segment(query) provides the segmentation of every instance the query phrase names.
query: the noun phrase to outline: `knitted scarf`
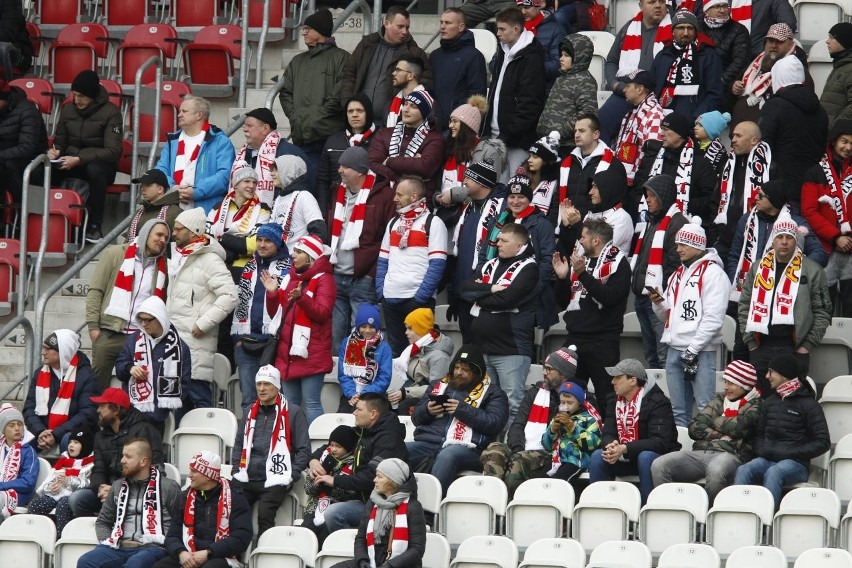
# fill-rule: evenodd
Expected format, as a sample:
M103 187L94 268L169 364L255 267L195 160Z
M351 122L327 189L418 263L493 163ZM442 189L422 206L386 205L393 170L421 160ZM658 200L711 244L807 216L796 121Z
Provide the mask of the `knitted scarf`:
M656 228L653 238L644 280L644 286L649 286L659 291L663 291L663 269L665 234L672 217L681 212L676 202L670 207ZM646 234L647 222L641 222L636 224L638 236L631 260L631 267L634 271Z
M204 234L195 236L185 247L175 247L175 251L185 258L200 250L208 244L208 237Z
M675 49L679 51L670 68L660 94L659 101L663 109L671 106L675 96L697 96L699 89L700 75L699 71L700 67L696 65L695 57L696 45L694 41L681 49L676 43L672 44Z
M726 397L723 397L723 417L734 419L738 417L740 409L759 396L759 392L754 388L743 396L735 400L730 400Z
M528 265L536 262L534 256L531 255L526 257L515 260L499 278L493 281L495 271L500 261L499 257L487 261L483 266L482 271L482 282L488 284L497 284L510 286L516 276ZM477 318L481 309L478 303L474 303L470 310L470 314Z
M542 180L536 187L534 190L531 205L536 207L543 213L547 215L550 209L553 193L558 186L557 180Z
M424 120L416 129L411 139L406 148L404 157L415 157L424 141L429 129L428 122ZM400 122L394 126L394 128L389 145L388 154L389 157L399 157L404 134L405 127L404 123Z
M731 18L745 26L751 32L752 5L751 0L733 0L731 3Z
M450 155L445 162L442 174L442 182L441 186L442 190L458 186L463 182L465 170L466 170L469 162L459 162L455 155Z
M229 481L223 477L220 481L221 485L221 491L218 499L216 521L216 531L214 542L218 542L229 537L230 533L230 516L232 508L232 495ZM195 513L197 490L191 488L187 491L187 496L183 519L183 541L185 549L191 553L198 551L195 535ZM233 568L239 568L243 564L233 557L227 559L227 564Z
M679 164L677 169L675 178L676 186L676 203L681 211L686 212L689 204L694 153L694 143L691 137L686 139L685 145L680 149L679 158ZM664 160L665 148L661 147L658 152L649 174L649 178L662 174Z
M841 234L848 235L852 232L852 226L850 226L850 218L846 203L849 196L852 191L852 176L849 171L843 172L845 176L841 178L836 171L829 153L825 153L820 161L820 166L826 179L829 194L821 196L817 201L826 203L834 209L837 219Z
M642 44L643 19L641 11L631 21L627 27L626 34L622 43L617 76L623 76L637 70L639 66ZM667 13L658 26L654 42L653 53L655 57L666 44L672 41L672 28L670 15Z
M67 452L60 457L54 465L54 470L64 472L67 477L78 477L84 470L92 468L94 463L94 455L92 454L82 458L73 458L69 456L68 457Z
M772 84L771 77L771 71L761 72L761 63L764 56L762 51L751 63L744 73L742 80L744 84L744 89L743 96L747 97L747 105L754 106L758 105L762 108Z
M607 280L617 269L621 261L624 257L624 253L610 241L605 244L597 258L595 266L592 272L592 276L595 280L599 280L602 284L606 284ZM579 279L579 275L574 271L572 266L570 273L570 301L565 311L575 311L580 309L580 300L587 295L587 291ZM585 260L585 267L588 272L591 258L587 256ZM600 303L596 299L595 301L600 308Z
M279 394L275 403L277 408L276 421L272 431L269 453L266 458L266 479L263 487L270 487L290 484L292 480L291 447L291 437L288 404L287 400ZM239 470L232 478L245 483L249 483L248 466L252 450L252 442L255 431L255 425L260 406L260 400L256 400L250 409L246 420L243 441L243 447L239 463Z
M370 128L367 128L364 132L360 133L353 134L347 128L346 133L350 147L358 146L368 141L370 137L374 134L374 130L371 124Z
M742 211L743 215L752 209L758 193L763 184L769 181L769 169L772 158L771 150L767 142L761 142L749 152L746 164L746 172L744 181ZM735 174L737 162L737 157L732 151L723 170L720 182L720 201L717 215L714 220L714 224L728 224L728 211L734 187Z
M529 31L535 35L537 34L537 28L544 19L544 12L539 12L535 17L530 20L524 22L524 28Z
M308 348L311 337L311 330L312 320L298 301L294 301L294 321L289 354L296 357L308 358ZM319 279L325 273L319 272L310 278L305 286L302 290L302 296L313 299L318 285Z
M135 278L135 265L139 244L136 239L128 245L122 262L117 273L109 304L103 312L107 315L113 316L125 321L130 321L133 304L133 294ZM160 255L156 259L156 271L154 295L165 301L166 297L166 262L164 256Z
M775 251L770 249L762 259L754 280L746 327L745 331L764 334L768 334L770 321L775 325L795 325L794 316L794 306L800 284L803 259L803 252L797 247L795 254L787 265L779 281L775 281L776 268Z
M476 444L472 442L473 428L458 419L458 415L454 414L446 433L446 437L441 448L451 445L463 445L470 448L476 448ZM473 387L465 398L464 402L474 408L478 408L485 399L486 394L491 384L490 378L486 374L478 384ZM431 391L432 394L439 395L443 394L447 390L449 383L449 377L445 377L435 384Z
M745 226L743 247L738 260L731 292L729 300L738 302L740 298L743 285L752 265L757 261L759 254L761 258L771 248L772 240L768 238L762 251L757 251L758 233L758 221L756 208L752 207L746 220ZM778 217L785 215L789 216L790 212L789 205L785 204Z
M639 165L644 156L645 141L654 140L662 141L662 128L661 124L664 116L655 96L651 92L640 104L623 118L620 128L616 146L616 154L619 160L624 164L629 184L632 183Z
M251 309L253 305L259 272L257 268L257 255L254 255L250 261L246 264L237 285L238 289L238 302L234 312L231 330L232 335L247 335L251 333ZM270 275L277 279L279 288L285 288L289 275L291 261L289 257L272 261L267 269ZM280 309L274 315L270 315L267 306L266 294L264 293L263 319L261 333L270 335L274 335L278 330L282 313Z
M0 476L0 482L10 482L17 479L19 474L22 463L22 443L18 442L11 446L8 445L5 437L1 437L0 442L2 445L3 456L2 473ZM6 496L5 508L0 516L7 518L14 513L18 503L18 492L14 489L6 489L2 491Z
M559 187L559 202L560 204L568 197L568 187L567 185L574 158L573 153L580 151L576 149L562 161L560 166ZM595 170L595 174L599 173L608 169L612 162L614 154L611 149L601 142L600 142L597 148L591 153L590 157L596 156L603 145L602 151L600 152L601 158Z
M425 197L407 206L400 211L399 222L395 223L394 229L399 236L398 248L402 250L407 248L412 225L417 218L428 212Z
M407 378L408 366L412 357L417 357L420 351L424 348L430 345L439 339L440 335L439 331L432 329L414 343L409 345L401 352L400 356L393 360L393 372L394 378L399 379L400 384L404 383Z
M231 218L229 214L232 203L236 206L236 190L231 190L223 200L219 207L212 212L212 220L208 221L208 233L218 239L227 232L239 235L247 235L256 225L261 212L260 200L256 194L242 205L238 207Z
M482 210L478 220L476 234L477 238L474 247L474 251L471 268L476 269L481 248L487 242L488 228L497 218L503 203L504 198L491 197L487 199ZM475 206L472 201L468 200L464 204L461 212L460 219L455 228L453 237L454 247L454 256L458 256L458 243L462 230L464 224L468 214Z
M348 190L342 181L338 187L332 224L331 239L331 245L332 253L329 261L335 265L338 246L342 250L353 250L359 247L361 234L365 217L367 200L375 182L375 175L372 171L368 171L362 186L358 191L355 203L352 209L348 220L346 233L342 243L340 243L340 237L342 233L346 203L346 194Z
M165 344L165 349L161 360L153 358L154 342L149 334L139 331L134 346L133 365L142 367L146 374L146 379L142 381L130 380L128 384L128 392L131 404L142 412L153 412L157 406L167 409L176 409L182 407L181 394L182 364L180 338L174 326L170 325L165 337L159 340ZM154 372L159 362L159 375L155 376Z
M387 535L387 558L377 560L375 556L376 524L376 517L378 508L375 504L372 509L366 529L366 544L371 568L387 564L387 560L398 556L407 550L409 537L409 529L407 519L407 513L409 498L406 498L396 509L392 529Z
M524 427L525 446L524 451L544 450L542 442L542 437L550 419L550 413L551 391L543 384L538 390L530 408L528 419Z
M142 515L143 533L142 544L163 544L165 539L162 523L162 510L165 505L162 501L160 484L161 474L153 464L150 468L150 473L144 496ZM116 514L113 529L109 537L101 543L114 549L118 549L123 535L123 522L128 511L129 489L129 483L127 479L123 479L116 501Z
M486 254L486 259L490 260L497 257L497 240L502 229L506 225L510 223L515 223L522 224L521 221L536 212L536 207L528 204L527 208L517 214L513 214L509 208L502 211L488 234L488 238Z
M371 384L378 374L378 362L376 358L376 351L383 338L380 330L369 340L365 339L358 329L354 327L347 341L344 356L344 374L350 377L355 381L356 393L360 394L365 386Z
M128 230L127 240L132 241L137 237L139 225L141 218L145 212L145 206L140 206L137 210ZM156 219L166 221L169 205L162 205L157 214Z
M280 141L280 134L276 131L272 131L264 140L258 150L256 165L254 169L258 175L258 180L256 194L260 201L271 208L273 204L275 190L271 173L271 167L274 163L277 151ZM237 153L231 172L247 163L246 156L248 149L248 145L244 144Z
M634 396L631 400L618 396L616 402L616 419L618 438L620 443L629 443L639 440L639 417L641 406L641 402L645 392L644 387L640 387Z
M66 422L69 418L72 395L74 391L79 360L78 354L75 353L71 359L68 367L63 373L60 369L60 386L56 397L48 413L48 407L52 377L52 372L50 366L44 365L37 375L35 393L35 414L39 416L48 416L48 429L53 430Z
M790 395L795 392L801 387L801 383L798 378L794 378L781 384L775 389L779 396L783 399L787 398Z
M186 141L186 136L183 131L179 136L175 160L173 178L176 185L180 185L183 181L184 173L187 167L198 159L203 142L195 146L192 151L191 155L187 156ZM210 126L209 122L205 121L201 129L205 134L205 139L209 132Z

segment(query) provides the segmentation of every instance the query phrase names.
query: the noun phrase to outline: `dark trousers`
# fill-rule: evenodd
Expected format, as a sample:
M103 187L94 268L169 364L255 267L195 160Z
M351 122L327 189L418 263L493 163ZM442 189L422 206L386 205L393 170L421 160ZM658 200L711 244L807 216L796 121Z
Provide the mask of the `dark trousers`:
M105 205L106 188L114 182L116 174L116 165L100 162L90 162L67 171L54 168L51 173L51 186L56 187L66 179L75 178L84 180L89 183L89 195L86 201L86 206L89 212L89 226L98 228L102 224Z
M614 366L620 361L620 346L618 341L588 340L573 338L569 337L565 345L575 345L577 349L577 355L578 363L575 381L586 389L590 379L594 386L596 400L594 404L602 418L606 419L606 411L608 398L615 395L612 384L612 377L606 372L605 367Z
M258 529L255 538L259 538L265 531L275 525L275 517L278 509L282 503L291 486L274 486L268 488L264 487L264 481L260 481L244 483L233 479L232 484L236 490L240 491L246 499L250 507L253 507L255 503L258 503Z
M831 295L832 305L840 305L840 317L852 317L852 280L841 280L829 289Z
M808 375L810 354L795 353L795 348L792 341L788 342L769 341L765 338L758 347L750 352L750 362L755 368L757 375L757 380L756 387L760 392L763 398L768 397L774 390L770 385L766 377L770 363L776 356L784 354L793 354L799 364L799 379L803 382Z
M23 172L28 164L28 160L17 159L3 161L0 165L0 187L9 191L12 195L14 203L20 204L22 199Z
M463 300L458 300L458 318L460 330L462 335L464 344L468 344L473 342L474 338L471 332L472 323L474 318L470 313L473 304L470 303Z
M393 357L398 357L409 344L405 332L405 326L404 319L414 310L420 308L428 308L434 311L435 301L433 297L427 304L421 304L417 302L413 298L399 302L395 301L391 304L386 300L382 300L382 314L386 332L386 338L392 351Z
M750 361L750 356L749 351L743 340L743 338L738 319L738 302L729 302L727 313L730 316L738 323L735 327L735 339L732 359L735 360Z
M156 562L152 568L182 568L180 561L169 556L166 557ZM217 558L215 559L211 559L203 564L203 568L231 568L226 559Z

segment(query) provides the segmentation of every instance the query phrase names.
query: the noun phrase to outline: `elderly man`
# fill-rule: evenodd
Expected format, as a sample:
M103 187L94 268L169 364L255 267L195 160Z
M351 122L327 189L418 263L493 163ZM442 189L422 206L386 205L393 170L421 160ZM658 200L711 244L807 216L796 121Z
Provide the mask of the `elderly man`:
M181 508L181 492L178 484L161 473L152 460L152 447L147 439L135 438L126 441L123 447L121 461L122 477L112 483L95 525L99 543L97 547L81 556L77 564L77 568L100 568L107 566L130 568L140 568L148 566L165 557L167 553L163 545L173 523L179 523Z
M211 568L229 568L237 562L250 545L252 537L251 509L243 495L233 490L229 481L221 476L221 458L215 453L205 450L194 455L189 466L189 487L184 493L184 502L178 522L172 522L165 540L165 547L169 555L157 562L153 568L181 568L187 566Z
M174 188L170 187L165 173L155 168L146 172L141 176L130 181L135 184L139 184L140 204L128 230L127 239L132 240L138 235L141 227L150 220L158 219L166 222L168 227L172 227L176 218L182 211L179 194Z
M25 92L0 78L0 177L3 181L0 187L10 190L14 203L20 203L22 196L22 177L27 164L47 148L47 135L44 121L38 108L34 103L28 100Z
M209 123L210 107L209 101L194 95L186 95L181 103L178 114L178 124L179 130L168 134L156 168L164 172L171 187L178 192L180 201L186 208L201 207L206 214L225 197L229 188L229 172L235 156L234 148L227 135L219 128Z

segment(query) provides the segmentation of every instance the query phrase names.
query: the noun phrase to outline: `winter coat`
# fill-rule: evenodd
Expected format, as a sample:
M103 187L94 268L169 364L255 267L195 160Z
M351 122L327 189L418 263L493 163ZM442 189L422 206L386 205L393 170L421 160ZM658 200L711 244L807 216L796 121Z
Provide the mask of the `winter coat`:
M218 327L221 322L230 315L237 303L237 289L224 262L225 252L216 240L210 238L207 244L191 254L176 273L170 265L167 307L172 323L190 349L192 361L192 379L211 382L213 375L213 354L217 352ZM191 333L195 325L205 334L196 339ZM173 262L179 254L173 247L171 257Z
M592 258L588 269L579 275L578 279L586 291L579 301L579 310L565 312L563 319L569 336L578 340L595 340L618 341L623 329L623 319L630 290L631 274L629 262L625 252L625 256L607 280L605 284L591 276L598 259ZM570 289L566 289L564 293L566 302L570 301ZM566 279L564 283L570 285L570 281Z
M149 479L143 480L128 480L129 489L123 527L126 531L120 536L120 541L134 541L141 545L144 532L143 527L146 523L144 502ZM162 529L164 536L170 532L172 524L182 524L179 515L182 509L180 485L161 473L159 487L159 511ZM95 529L98 541L102 543L111 536L117 516L117 502L124 480L120 478L112 482L109 492L103 503L101 510L96 520ZM133 528L127 530L128 525ZM98 486L93 486L96 491Z
M804 381L800 388L782 399L775 391L763 401L754 442L754 451L757 456L775 462L787 459L795 460L808 468L810 460L828 451L831 445L830 435L823 411L809 385Z
M811 167L806 173L802 184L801 205L802 213L809 226L820 240L826 252L831 253L835 247L835 240L841 235L840 226L836 212L831 203L824 201L828 199L830 190L823 170L820 163ZM852 175L852 160L848 159L843 161L835 157L833 149L829 148L827 152L840 179ZM844 209L852 212L852 195L845 197ZM819 262L815 257L811 259Z
M218 506L223 485L220 484L209 491L196 491L194 506L195 523L194 530L196 550L210 550L209 559L226 559L230 557L240 557L247 549L251 542L253 533L251 508L242 493L231 489L231 508L228 515L229 527L229 536L216 542ZM181 521L171 523L164 545L172 559L178 559L181 552L188 551L185 546L183 533L188 491L184 491L181 495L182 506L179 510L176 519Z
M159 465L164 462L162 448L162 435L144 416L140 411L132 407L126 410L122 410L125 416L121 420L117 431L113 431L109 426L104 427L95 433L94 444L94 450L95 460L90 479L89 489L97 493L101 484L111 484L122 477L122 467L121 463L123 447L126 441L137 438L147 439L152 445L152 464Z
M560 50L559 46L562 39L568 34L563 26L556 18L555 13L545 10L541 12L543 19L538 25L535 30L535 37L541 44L544 50L544 61L546 81L546 91L549 92L555 80L560 74Z
M721 108L723 96L720 60L712 43L708 38L699 35L697 40L694 44L694 54L696 71L700 82L698 95L675 95L666 110L671 110L685 115L694 120L703 113ZM675 48L673 44L668 44L656 56L650 70L654 78L656 87L655 92L657 99L661 100L660 96L673 63L680 56L681 50Z
M406 550L400 554L386 561L381 561L388 556L387 546L388 534L385 535L385 542L376 542L374 546L376 565L389 568L421 568L426 546L426 527L423 507L417 499L417 479L412 475L403 484L398 491L412 494L407 503L406 523L408 538L408 545ZM373 501L367 501L354 542L354 559L359 567L366 561L366 566L370 566L367 542L367 528L374 506Z
M84 429L92 431L98 422L97 405L91 401L90 397L98 395L101 390L97 377L91 367L90 360L82 351L77 351L78 364L73 392L71 396L67 422L52 430L55 439L58 443L66 433L72 434ZM37 445L37 438L43 431L48 429L48 421L49 415L42 416L35 414L37 378L41 368L36 368L32 375L23 409L26 428L36 436L33 443ZM52 371L51 378L50 393L47 406L49 412L55 402L61 383L57 374Z
M762 402L761 397L756 396L739 409L736 417L725 417L724 412L724 404L725 396L723 392L715 398L696 415L690 422L688 426L690 436L694 441L692 451L707 451L726 452L736 455L743 464L753 458L754 437L757 429Z
M36 452L32 445L26 444L22 444L21 451L21 459L17 477L9 481L4 482L0 482L0 492L11 490L17 491L18 506L26 506L35 493L38 476L40 467Z
M262 281L259 276L261 272L270 268L272 264L280 260L285 261L286 266L281 273L285 275L289 273L291 261L289 252L286 246L281 246L272 257L265 259L255 253L256 266L255 270L258 275L256 280L250 307L248 305L248 313L250 329L250 334L235 334L232 325L231 332L231 337L234 344L246 336L258 341L264 341L271 335L263 332L264 321L264 311L266 291ZM246 282L250 278L245 278Z
M319 44L295 56L285 70L283 86L279 96L282 107L289 120L293 142L298 145L303 145L323 141L331 134L345 127L345 115L340 96L343 68L350 53L336 46L333 38L329 38L325 43Z
M249 482L264 482L266 478L266 464L277 416L277 405L260 405L251 437L251 446L252 450L246 467ZM290 487L295 483L300 483L300 475L307 467L310 459L311 445L307 420L304 410L298 405L288 402L289 424L285 425L285 430L289 432L290 442L291 469L292 473ZM239 466L244 445L246 418L242 418L239 423L231 456L233 464L237 464L234 473L241 471Z
M298 273L292 268L286 286L273 294L267 293L267 309L271 318L280 307L283 313L278 346L274 364L281 374L282 381L294 380L316 374L326 374L332 370L332 311L336 297L337 290L328 256L323 255L317 258L311 266L302 273ZM310 319L310 340L307 347L308 354L306 358L291 354L292 341L298 308ZM316 288L312 298L304 293L304 289L316 274L321 274L316 281ZM295 302L289 301L289 292L299 287L303 293Z
M568 37L574 47L575 54L572 66L567 72L559 73L550 90L538 123L537 130L538 135L544 137L552 131L558 131L560 135L560 146L574 146L574 124L579 116L587 113L597 115L598 108L597 97L598 84L589 70L594 51L593 42L584 34L573 34Z
M405 399L419 399L423 394L430 383L437 381L447 375L451 359L455 349L453 339L441 333L437 340L431 344L421 349L417 356L410 358L407 370L407 379L402 389Z
M499 137L508 147L528 149L537 139L536 126L544 107L546 96L544 67L545 53L541 43L525 31L512 49L500 44L490 65L491 71L491 81L488 97L488 110L482 124L483 132L487 135L492 135L492 118L496 109L499 129ZM504 71L503 66L508 57L508 62ZM497 91L498 84L500 88L499 97Z
M336 197L338 187L341 181L338 171L340 155L350 147L349 136L345 129L332 134L327 138L319 160L319 164L317 168L317 182L315 195L321 210L325 214L333 204ZM359 145L368 150L375 133Z
M582 165L578 156L580 150L576 148L572 150L573 160L567 181L567 197L571 200L574 207L579 211L582 219L591 210L592 206L588 193L591 181L599 164L604 151L607 145L600 141L598 148L594 150L586 163ZM626 174L624 165L619 159L613 159L607 169L617 175L613 182L625 188L615 203L620 203L626 196ZM559 80L551 93L551 97L559 86ZM565 230L564 224L560 230L560 236ZM573 128L571 137L573 141ZM620 183L614 181L620 179Z
M417 151L418 156L406 157L405 152L416 130L405 126L398 156L389 158L390 145L394 128L383 128L376 133L368 151L369 161L369 167L376 175L375 187L381 190L388 187L404 175L416 175L425 181L427 203L431 203L433 195L439 186L444 158L444 138L437 130L431 129L427 132L424 140Z
M755 57L764 51L764 40L769 30L770 26L776 23L786 23L795 34L797 30L797 19L791 4L786 0L751 0L751 27L750 31L751 45L751 58Z
M731 18L719 28L710 28L702 17L699 21L698 32L707 36L712 40L721 65L721 77L722 89L725 94L730 93L733 82L740 79L752 59L751 55L749 31L744 25Z
M530 234L531 246L535 255L539 272L538 304L536 311L536 327L546 330L558 321L558 310L552 288L554 277L552 258L555 249L554 228L545 215L537 211L522 220L521 225L525 227Z
M109 101L107 91L100 85L98 94L87 108L81 110L74 104L66 104L60 112L54 139L54 146L64 156L79 157L82 166L92 162L98 162L117 168L122 151L123 120L119 108Z
M137 223L137 227L141 228L147 221L163 217L168 225L170 231L174 229L174 223L177 217L183 210L180 205L179 196L178 191L171 188L166 188L166 193L158 199L152 202L146 201L140 198L140 204L136 211L142 208L143 212ZM132 240L137 235L128 231L128 240Z
M452 40L440 40L440 47L429 54L429 65L433 73L433 87L431 91L441 113L438 129L442 131L447 129L450 114L458 107L466 103L471 95L485 95L488 87L486 63L482 53L476 48L473 32L466 29L460 36Z
M473 430L471 441L475 446L475 451L480 452L496 439L507 424L509 416L508 397L492 377L490 386L475 408L464 401L469 395L468 391L457 391L448 384L444 393L450 398L460 401L454 414L444 413L437 416L432 415L427 411L428 395L435 387L437 382L431 384L416 406L413 415L413 422L416 426L414 435L415 441L441 445L446 441L449 428L455 417Z
M820 97L820 103L828 115L829 127L831 127L838 118L847 119L852 118L852 84L852 48L831 55L833 61L832 70L827 79Z
M656 383L648 389L646 383L646 391L642 399L639 415L639 433L638 440L626 443L627 450L623 457L627 460L634 463L641 452L650 451L660 455L679 450L682 445L678 442L677 430L674 420L671 402ZM605 420L600 447L606 447L609 443L619 440L616 419ZM617 396L612 396L608 398L606 417L616 417Z
M391 349L384 336L375 349L375 359L377 367L372 382L363 386L361 394L370 392L384 394L389 386L393 371L393 358ZM346 348L350 337L348 334L341 342L338 353L338 380L343 397L350 400L357 392L355 379L344 371Z
M589 468L592 453L599 447L601 438L598 421L585 409L570 417L575 427L570 434L562 430L557 436L551 429L549 424L542 436L542 444L544 448L553 448L558 445L559 460L560 464L572 464L581 469L585 470Z
M539 391L543 386L547 386L543 381L539 381L536 385L529 387L526 391L512 423L509 427L507 435L507 444L512 452L515 453L526 450L526 439L525 428L528 422L533 403ZM558 390L550 389L550 402L547 420L551 420L558 410L559 404L559 397Z
M28 163L47 149L47 135L44 121L37 106L29 100L23 90L18 87L12 87L7 106L0 114L0 164L16 160ZM13 4L17 2L6 2Z
M195 207L203 207L206 215L225 197L228 191L230 182L230 171L235 159L235 152L234 147L227 135L221 129L211 124L202 144L197 160L193 194ZM165 173L170 186L175 186L174 175L177 151L181 130L167 134L167 140L162 149L156 168Z
M793 85L782 88L766 102L761 111L759 125L763 140L771 146L773 161L780 165L782 177L788 190L788 198L795 212L798 212L802 182L805 173L811 167L817 164L824 153L828 134L828 117L812 89L804 85Z
M21 51L20 61L12 63L24 74L28 71L31 65L33 53L32 41L26 26L26 21L22 6L22 2L18 0L6 0L0 3L0 42L7 42L12 44Z

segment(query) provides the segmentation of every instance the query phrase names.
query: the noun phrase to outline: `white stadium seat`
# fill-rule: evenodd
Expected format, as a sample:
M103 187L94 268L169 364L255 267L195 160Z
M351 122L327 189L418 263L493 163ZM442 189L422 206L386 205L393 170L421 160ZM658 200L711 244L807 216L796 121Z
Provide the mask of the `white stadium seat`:
M632 523L638 522L641 500L639 490L630 483L619 481L600 481L591 484L584 490L573 512L571 531L572 537L580 542L588 553L605 541L627 540Z

